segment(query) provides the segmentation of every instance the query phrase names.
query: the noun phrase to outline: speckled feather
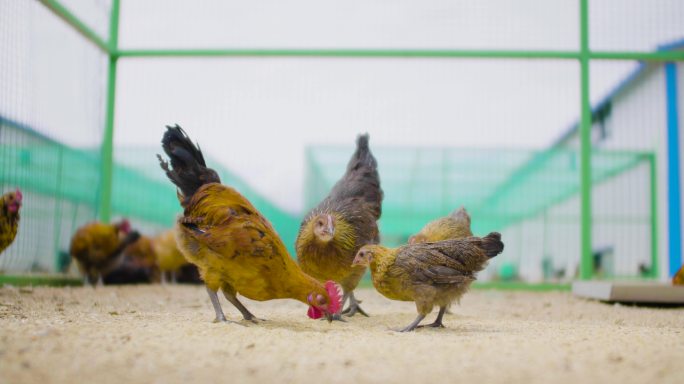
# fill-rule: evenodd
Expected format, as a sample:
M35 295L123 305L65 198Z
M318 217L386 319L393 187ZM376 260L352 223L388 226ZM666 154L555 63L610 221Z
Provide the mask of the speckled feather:
M504 246L498 233L491 233L486 238L471 237L438 242L407 245L392 249L376 245L363 247L372 253L372 259L370 264L373 283L379 292L390 299L415 302L421 315L429 313L434 305L445 306L461 297L476 278L476 272L484 269L489 259L501 253Z
M448 216L434 220L425 225L417 234L412 237L415 242L433 242L451 239L458 239L473 236L471 229L471 222L470 217L464 207L454 211Z

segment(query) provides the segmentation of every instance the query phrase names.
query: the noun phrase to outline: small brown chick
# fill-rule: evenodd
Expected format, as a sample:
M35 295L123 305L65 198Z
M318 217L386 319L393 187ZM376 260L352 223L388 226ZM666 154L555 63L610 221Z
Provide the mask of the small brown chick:
M415 321L399 331L406 332L414 330L436 304L440 309L436 322L427 326L434 327L443 327L442 318L448 305L462 296L476 278L475 273L484 269L489 259L501 253L504 247L499 233L493 232L483 238L473 237L430 243L411 244L392 249L377 245L367 245L361 248L354 259L353 265L370 266L373 284L380 293L389 299L415 302L419 314Z
M460 209L454 211L449 215L445 217L437 219L425 225L420 232L414 235L409 238L409 244L440 241L450 239L458 239L473 236L471 229L471 219L465 208L461 207Z
M18 188L16 191L6 193L0 197L0 253L2 253L5 249L11 245L17 235L20 217L19 213L22 203L22 193Z

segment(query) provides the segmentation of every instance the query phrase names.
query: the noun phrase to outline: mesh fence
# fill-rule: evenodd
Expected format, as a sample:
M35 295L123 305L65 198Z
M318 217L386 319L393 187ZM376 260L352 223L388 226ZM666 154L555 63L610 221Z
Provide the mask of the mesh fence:
M382 187L385 192L381 229L383 243L394 245L404 244L410 235L417 233L427 222L446 215L463 205L471 215L473 233L484 236L491 231L501 231L507 244L505 253L493 261L494 268L487 270L492 275L510 273L511 268L519 272L519 278L535 281L546 279L575 279L579 261L579 163L577 150L560 148L548 151L435 148L373 148L379 164ZM646 153L619 151L599 151L593 155L594 198L597 205L595 213L597 251L615 252L620 257L608 268L604 268L606 274L639 277L639 266L649 266L651 262L651 246L650 175L652 156ZM312 207L326 195L332 186L342 175L353 148L333 147L313 147L308 150L307 205Z
M662 59L640 62L632 55L678 53L684 46L684 4L677 0L588 1L588 47L581 47L581 0L385 1L322 2L310 0L260 2L165 0L8 0L0 2L0 181L2 191L21 187L26 197L18 239L0 258L0 269L11 272L63 270L70 236L76 227L101 215L111 159L111 219L127 216L139 230L150 235L170 226L179 211L175 190L160 171L155 157L164 124L180 123L197 140L224 181L246 195L273 223L291 251L302 214L321 199L341 174L351 150L338 143L352 143L355 132L370 132L386 196L381 230L384 243L399 244L427 222L463 204L471 213L475 232L503 231L506 251L482 277L536 281L576 278L582 249L580 113L582 61L591 53L588 80L591 121L592 271L606 277L652 276L669 258L672 237L667 220L670 206L667 126L668 84ZM113 139L113 159L107 157L107 141ZM108 74L114 76L115 91L108 88ZM675 83L684 84L680 64ZM108 63L119 63L115 74Z

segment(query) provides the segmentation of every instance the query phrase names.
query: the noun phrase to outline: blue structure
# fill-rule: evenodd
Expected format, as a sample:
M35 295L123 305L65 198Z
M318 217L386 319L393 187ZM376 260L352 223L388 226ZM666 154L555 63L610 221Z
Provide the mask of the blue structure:
M682 242L681 201L680 158L680 147L678 103L678 89L677 63L666 63L665 69L667 104L667 142L668 174L668 216L669 236L668 240L669 248L669 276L673 276L682 264Z

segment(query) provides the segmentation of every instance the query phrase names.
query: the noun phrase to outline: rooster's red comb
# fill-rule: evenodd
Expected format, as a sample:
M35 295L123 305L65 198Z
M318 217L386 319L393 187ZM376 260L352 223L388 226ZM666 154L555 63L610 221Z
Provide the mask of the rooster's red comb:
M333 314L337 314L340 312L342 305L342 297L340 293L338 285L332 281L327 281L325 284L325 288L327 292L330 299L330 302L328 306L328 312Z

